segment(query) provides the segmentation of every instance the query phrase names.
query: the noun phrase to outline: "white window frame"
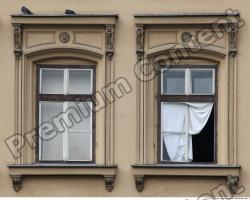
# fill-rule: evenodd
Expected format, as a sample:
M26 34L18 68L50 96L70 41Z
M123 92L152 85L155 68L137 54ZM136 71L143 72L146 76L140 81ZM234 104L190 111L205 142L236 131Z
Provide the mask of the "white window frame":
M173 69L166 68L162 68L161 71L161 95L170 95L168 96L175 95L179 95L177 94L169 94L163 93L163 77L164 71L169 70L169 71L173 70L177 71L180 70L185 71L185 94L182 95L190 95L194 96L203 95L214 95L215 93L215 69L213 68L204 68L190 67L188 68L171 68ZM213 73L212 81L213 79L212 86L212 93L210 94L193 94L192 91L192 86L191 71L201 71L203 70L211 70ZM163 117L162 108L163 104L168 103L170 102L161 102L160 107L161 105L161 130L160 137L161 135L160 150L160 157L161 161L168 162L168 160L164 160L163 157L163 135L163 129L162 131L163 123ZM188 162L186 161L177 161L181 163L184 162ZM173 162L178 162L176 161L169 161L170 163ZM181 103L183 102L178 102Z
M68 154L69 156L68 147L69 129L65 126L64 125L65 130L63 134L63 159L61 160L55 160L56 163L57 162L89 162L93 160L93 151L92 153L93 145L93 115L92 110L93 103L90 101L85 101L81 103L87 103L89 107L88 109L86 108L90 114L90 130L88 131L84 130L82 131L78 131L84 134L90 134L90 153L89 158L91 159L83 160L70 160ZM39 91L40 95L45 93L41 93L42 89L42 70L46 69L47 70L59 70L64 71L64 88L63 86L64 95L68 95L69 77L69 70L78 70L91 71L91 78L90 93L84 93L84 95L88 95L93 93L93 69L89 69L69 68L40 68L39 84ZM41 134L40 125L39 127L39 161L42 162L53 162L54 160L48 160L42 159L42 138ZM68 108L68 103L71 102L75 102L73 101L66 101L61 103L63 103L63 119L65 122L68 118L66 116L66 111ZM39 101L39 125L41 124L41 102L43 101ZM59 102L57 101L46 101L49 102ZM58 92L54 94L58 95Z
M42 71L45 70L54 70L63 71L64 73L64 78L63 76L64 83L63 81L64 85L63 90L65 92L61 93L54 93L57 94L62 94L66 95L70 93L68 93L69 79L69 71L77 70L84 71L91 71L91 78L90 89L90 93L83 93L87 95L94 93L93 92L93 69L88 69L72 68L40 68L40 75L39 79L40 77L39 84L39 93L41 94L45 94L47 93L42 93Z
M191 68L179 68L167 69L165 68L161 69L161 94L166 95L181 95L183 94L171 94L163 93L163 77L164 71L178 71L178 70L186 72L185 73L185 93L183 95L191 95L195 96L204 95L214 95L215 91L215 69L213 68L195 68L189 67ZM213 75L212 80L212 93L210 94L196 94L192 93L192 84L191 75L191 71L204 71L206 70L211 70Z

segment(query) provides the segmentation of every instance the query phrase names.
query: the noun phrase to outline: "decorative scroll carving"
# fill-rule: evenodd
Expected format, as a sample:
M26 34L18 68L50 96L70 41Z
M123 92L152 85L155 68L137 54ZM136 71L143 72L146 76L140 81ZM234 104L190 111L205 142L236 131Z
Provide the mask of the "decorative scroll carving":
M112 191L114 186L115 176L104 176L106 190L109 192L111 192Z
M59 38L62 43L66 43L69 42L70 38L70 34L67 32L61 32L59 36Z
M14 52L17 60L18 59L19 59L22 53L22 31L21 26L20 24L16 24L15 26L14 24Z
M138 192L142 192L144 188L144 176L134 176L135 181L135 185L136 189Z
M234 57L236 56L237 52L237 36L238 30L237 25L232 24L229 28L229 54L233 56Z
M16 176L11 176L12 180L13 188L15 191L15 192L19 192L22 188L23 177L20 175L14 175Z
M226 182L227 185L232 194L235 194L236 193L239 186L239 177L237 176L228 176Z
M142 26L137 26L136 29L136 51L138 59L138 60L142 60L144 53L144 27Z
M112 59L114 52L114 25L107 25L106 28L106 55L108 60L112 60Z

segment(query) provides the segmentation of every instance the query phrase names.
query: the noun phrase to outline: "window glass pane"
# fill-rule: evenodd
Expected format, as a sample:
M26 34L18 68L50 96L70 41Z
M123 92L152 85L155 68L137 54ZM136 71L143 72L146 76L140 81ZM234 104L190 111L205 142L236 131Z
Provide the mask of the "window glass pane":
M42 160L63 160L63 133L59 133L55 135L55 136L48 140L41 140L41 146L42 150L41 155ZM48 137L43 135L47 133L41 133L41 137L44 138L45 138Z
M84 133L74 132L70 132L68 136L68 154L69 160L91 160L91 134L89 133Z
M69 72L69 80L68 93L71 94L90 94L92 93L91 88L91 70L81 70L73 69L75 70L70 69Z
M39 91L43 94L63 94L64 90L63 88L64 86L64 72L63 70L49 69L41 69L41 91Z
M191 70L191 74L192 88L192 94L205 94L210 95L208 94L213 94L213 71L211 70Z
M91 107L92 102L68 102L68 107L67 111L69 115L75 119L75 120L76 121L72 120L73 124L73 126L68 129L71 131L90 132L91 132L91 110L89 110Z
M165 70L163 73L163 83L162 88L163 86L163 92L164 94L181 95L185 94L185 70Z
M54 117L63 112L63 102L57 102L45 101L41 101L40 103L41 107L40 114L41 117L40 122L41 123L48 121L50 121L51 122L53 117Z
M52 118L57 115L63 111L63 103L61 102L40 102L40 109L41 107L40 114L40 135L41 147L40 152L41 150L41 156L42 160L62 160L63 158L63 133L58 133L53 127L52 122Z

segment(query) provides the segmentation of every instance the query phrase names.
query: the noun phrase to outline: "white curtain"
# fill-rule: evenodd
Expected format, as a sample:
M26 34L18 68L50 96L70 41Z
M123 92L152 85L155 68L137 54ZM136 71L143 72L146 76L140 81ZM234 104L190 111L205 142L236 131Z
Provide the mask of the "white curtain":
M168 155L171 161L192 161L193 157L192 144L192 135L199 134L207 123L213 107L213 103L188 103L184 102L180 103L173 103L167 102L169 103L162 103L162 133L163 141L167 150Z

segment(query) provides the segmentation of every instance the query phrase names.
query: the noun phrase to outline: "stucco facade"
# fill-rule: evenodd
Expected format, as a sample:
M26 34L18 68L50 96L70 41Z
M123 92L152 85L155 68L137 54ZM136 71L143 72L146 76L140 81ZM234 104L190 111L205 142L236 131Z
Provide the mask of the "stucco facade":
M0 196L186 196L219 195L218 190L222 190L229 195L250 196L250 166L249 153L250 107L248 103L250 86L248 60L250 55L249 38L250 3L246 0L224 0L218 1L180 0L176 1L148 0L124 1L118 0L96 1L59 0L41 1L16 0L10 1L0 0L0 61L1 120L0 143ZM216 126L215 159L211 164L173 164L159 163L159 113L157 97L159 90L157 77L145 76L137 71L137 66L143 66L146 74L150 74L153 66L149 64L164 56L168 52L174 52L173 59L180 65L216 65ZM93 138L92 163L37 164L37 140L32 137L36 135L37 117L37 82L36 65L78 65L95 66L95 93L97 97L107 94L105 101L99 100L95 116L95 133ZM187 48L183 45L190 35L195 35L201 32L205 34L212 30L203 28L212 25L214 35L201 38L204 43L200 46L193 44ZM28 7L35 15L22 15L20 10L22 6ZM114 87L118 83L123 88L112 95L109 86ZM65 9L73 9L78 15L64 15ZM176 49L182 52L181 59L175 51ZM169 58L166 64L173 64ZM183 57L184 52L188 55Z

